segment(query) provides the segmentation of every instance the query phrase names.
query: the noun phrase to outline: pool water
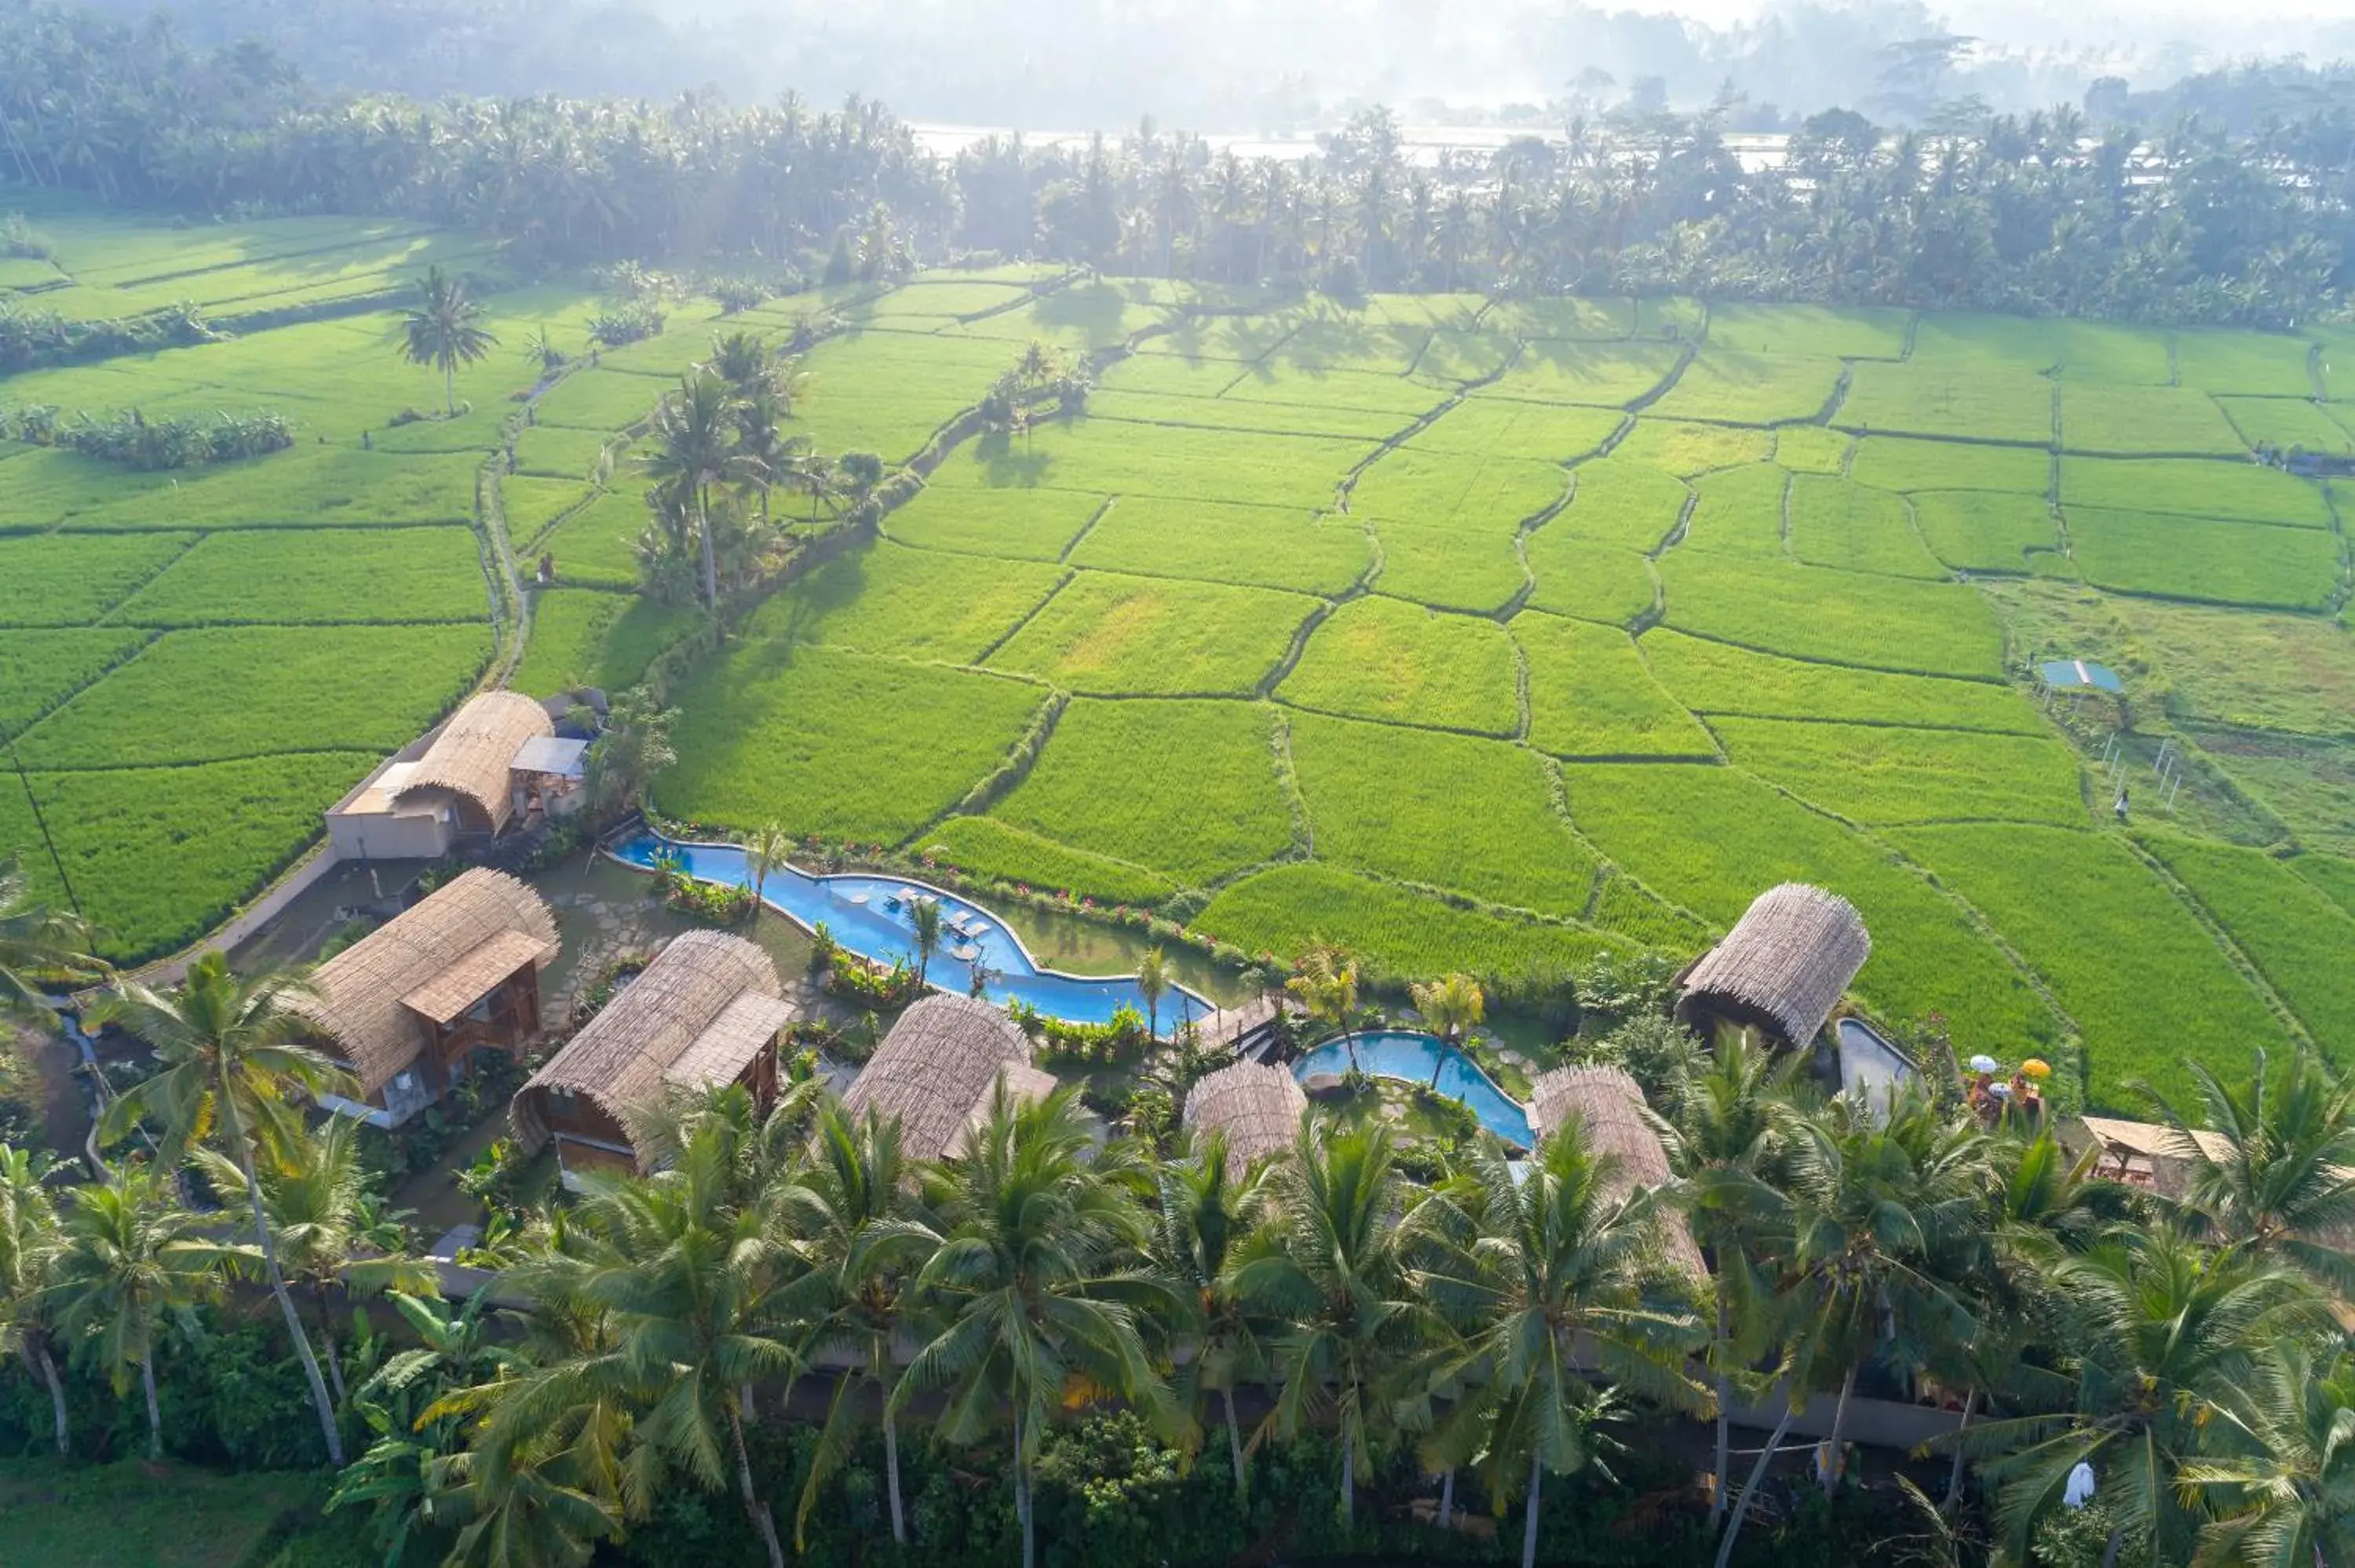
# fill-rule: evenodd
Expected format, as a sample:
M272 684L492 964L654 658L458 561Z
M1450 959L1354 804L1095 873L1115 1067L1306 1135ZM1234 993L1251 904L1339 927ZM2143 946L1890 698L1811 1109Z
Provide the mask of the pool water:
M913 966L917 958L911 898L932 898L941 904L943 929L927 972L934 988L961 994L968 991L976 964L986 972L987 998L1000 1004L1020 1001L1049 1017L1077 1023L1105 1023L1124 1006L1148 1012L1134 977L1085 977L1040 967L1005 923L966 898L904 878L860 874L813 876L786 864L770 867L758 891L766 904L809 929L822 923L840 948L886 967L902 959ZM647 832L618 844L610 853L625 863L650 870L660 853L675 853L684 873L701 881L741 887L751 883L750 857L740 846L681 842ZM1159 1012L1165 1032L1215 1010L1210 1002L1188 987L1173 986L1161 999Z
M1425 1085L1466 1105L1483 1127L1505 1142L1529 1150L1537 1141L1526 1108L1505 1094L1469 1056L1432 1034L1404 1031L1380 1031L1345 1036L1320 1045L1302 1057L1294 1067L1295 1078L1304 1082L1318 1075L1342 1075L1353 1064L1364 1074Z

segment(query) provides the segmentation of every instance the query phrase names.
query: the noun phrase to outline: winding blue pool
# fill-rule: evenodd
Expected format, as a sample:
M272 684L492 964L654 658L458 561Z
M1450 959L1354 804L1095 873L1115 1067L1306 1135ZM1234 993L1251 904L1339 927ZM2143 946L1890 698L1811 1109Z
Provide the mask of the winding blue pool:
M969 988L975 964L986 971L987 996L1001 1004L1019 1000L1047 1016L1071 1022L1103 1023L1124 1006L1147 1012L1134 977L1098 978L1069 974L1039 966L1016 935L987 911L954 894L903 878L857 874L814 876L785 864L770 867L758 891L765 904L808 929L823 922L835 941L848 952L887 966L901 959L917 961L910 896L938 899L944 928L927 973L937 989L964 994ZM674 841L648 832L613 847L609 853L630 866L650 870L660 853L676 853L684 872L698 880L741 887L751 883L750 857L740 846ZM1215 1011L1213 1004L1184 987L1171 986L1159 1009L1165 1029Z
M1368 1075L1422 1084L1466 1105L1483 1127L1506 1142L1525 1149L1535 1148L1536 1139L1526 1108L1505 1094L1469 1056L1430 1033L1404 1031L1379 1031L1344 1036L1319 1046L1303 1056L1295 1065L1295 1077L1302 1082L1319 1075L1342 1075L1353 1065Z

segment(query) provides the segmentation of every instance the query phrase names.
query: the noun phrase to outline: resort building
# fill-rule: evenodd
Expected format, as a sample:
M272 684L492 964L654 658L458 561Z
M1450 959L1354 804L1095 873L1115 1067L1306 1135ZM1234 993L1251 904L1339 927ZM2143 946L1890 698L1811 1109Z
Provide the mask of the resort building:
M1810 1048L1870 953L1870 938L1856 909L1844 899L1815 886L1784 883L1759 895L1725 938L1678 978L1677 1021L1708 1037L1721 1025L1756 1029L1774 1048Z
M1541 1075L1533 1085L1530 1121L1540 1139L1548 1138L1573 1118L1580 1121L1588 1147L1614 1161L1606 1189L1614 1201L1622 1200L1638 1188L1656 1189L1671 1182L1673 1174L1663 1142L1646 1116L1646 1101L1639 1085L1625 1070L1606 1065L1560 1068ZM1708 1277L1703 1259L1680 1213L1662 1210L1660 1242L1671 1260L1699 1279Z
M396 1127L437 1099L467 1072L473 1053L497 1050L517 1057L541 1028L538 973L559 950L555 922L547 906L527 886L503 873L471 869L322 964L312 976L312 993L289 997L289 1007L308 1019L325 1053L348 1066L358 1086L354 1098L327 1097L322 1104L383 1127Z
M467 842L479 842L579 809L587 742L559 738L544 705L520 694L495 690L473 696L441 726L380 766L325 814L330 841L339 860L439 858Z
M1199 1139L1214 1135L1224 1138L1229 1175L1239 1179L1255 1161L1293 1145L1307 1104L1305 1091L1288 1070L1279 1066L1252 1063L1239 1063L1206 1075L1188 1091L1182 1123Z
M520 1088L510 1106L510 1125L523 1148L534 1151L553 1139L567 1185L585 1171L601 1169L647 1171L655 1162L646 1137L649 1118L666 1090L742 1085L764 1111L774 1097L777 1078L776 1042L799 1010L785 999L774 965L763 949L742 938L713 930L694 930L677 937Z
M982 1001L939 993L917 1001L902 1013L843 1099L843 1111L857 1120L871 1110L886 1120L899 1120L903 1155L913 1160L932 1161L962 1153L968 1130L985 1121L1000 1082L1018 1098L1039 1099L1051 1094L1058 1085L1053 1075L1033 1066L1030 1041L1007 1012Z

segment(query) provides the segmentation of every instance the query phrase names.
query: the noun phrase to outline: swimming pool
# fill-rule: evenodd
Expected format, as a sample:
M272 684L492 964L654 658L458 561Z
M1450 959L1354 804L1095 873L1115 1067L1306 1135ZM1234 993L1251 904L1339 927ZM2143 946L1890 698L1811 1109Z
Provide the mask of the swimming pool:
M1002 1004L1018 1000L1049 1017L1077 1023L1106 1023L1122 1006L1148 1012L1134 977L1083 977L1040 967L1008 927L980 906L954 894L908 879L859 874L813 876L788 865L771 866L758 892L767 905L808 929L824 923L834 940L846 950L887 966L901 959L917 961L911 896L937 899L944 926L927 974L936 989L961 993L968 991L976 964L986 970L988 998ZM623 863L649 871L662 853L675 853L684 873L699 880L741 887L751 882L750 856L740 846L677 841L648 832L612 847L608 852ZM1165 1030L1216 1011L1209 1001L1184 987L1172 986L1162 999L1160 1012Z
M1537 1141L1525 1107L1504 1093L1470 1057L1432 1034L1407 1031L1378 1031L1339 1037L1307 1053L1295 1065L1295 1077L1302 1082L1319 1075L1342 1075L1354 1064L1366 1074L1426 1085L1465 1104L1485 1128L1505 1142L1529 1150Z

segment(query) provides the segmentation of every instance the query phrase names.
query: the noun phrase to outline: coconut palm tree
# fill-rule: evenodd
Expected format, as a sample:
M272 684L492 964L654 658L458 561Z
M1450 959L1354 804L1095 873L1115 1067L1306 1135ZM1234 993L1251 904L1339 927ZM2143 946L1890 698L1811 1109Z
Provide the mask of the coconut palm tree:
M452 277L437 263L419 281L419 299L405 313L401 354L411 364L439 369L445 381L445 416L454 417L454 373L459 366L484 360L499 340L482 324L485 308L470 296L464 280Z
M849 1456L861 1393L871 1388L880 1397L888 1502L894 1542L906 1543L894 1393L900 1370L892 1353L895 1338L920 1316L911 1287L943 1239L914 1196L914 1174L902 1157L899 1123L872 1113L856 1123L831 1104L822 1111L809 1165L796 1180L781 1185L771 1202L805 1270L780 1300L789 1317L808 1326L801 1354L805 1363L827 1350L848 1351L857 1360L837 1383L794 1515L796 1551L804 1550L805 1527L826 1483Z
M2232 1446L2227 1457L2193 1459L2176 1468L2177 1489L2196 1489L2211 1499L2223 1516L2204 1528L2196 1562L2203 1568L2310 1568L2355 1561L2355 1365L2343 1356L2319 1365L2306 1346L2287 1341L2262 1358L2251 1383L2220 1390L2208 1437L2212 1446Z
M1286 991L1303 1005L1311 1018L1337 1031L1346 1028L1358 1008L1359 970L1355 961L1339 948L1320 943L1301 955L1295 974L1284 982Z
M1236 1383L1261 1371L1265 1359L1256 1328L1236 1290L1233 1271L1254 1217L1256 1190L1247 1172L1233 1170L1223 1136L1215 1133L1190 1140L1158 1167L1155 1260L1178 1287L1186 1330L1195 1340L1196 1352L1181 1372L1180 1397L1212 1391L1220 1396L1236 1489L1241 1496L1249 1480L1244 1441L1233 1397Z
M1452 973L1437 980L1411 983L1410 997L1426 1024L1451 1045L1459 1045L1464 1035L1482 1022L1485 1016L1485 997L1477 981L1462 973Z
M1267 1174L1268 1223L1252 1237L1233 1274L1233 1289L1245 1308L1277 1324L1269 1345L1280 1388L1272 1410L1252 1438L1254 1446L1272 1434L1289 1438L1330 1404L1337 1424L1342 1458L1337 1511L1345 1531L1353 1525L1357 1467L1370 1461L1370 1428L1386 1386L1418 1343L1420 1319L1407 1277L1408 1243L1398 1222L1401 1198L1386 1128L1343 1128L1305 1118L1293 1150Z
M437 1277L429 1265L403 1255L405 1238L377 1204L362 1160L357 1122L333 1116L311 1136L287 1146L282 1161L257 1169L263 1203L282 1268L289 1282L309 1287L327 1372L339 1408L346 1394L335 1334L330 1291L338 1286L351 1298L396 1289L421 1295L437 1289ZM210 1149L199 1149L192 1158L214 1190L227 1202L244 1199L246 1174L237 1162Z
M2033 1416L1984 1424L1975 1446L2001 1455L1982 1467L1996 1489L1996 1516L2009 1551L2023 1562L2036 1525L2060 1502L2071 1471L2081 1462L2092 1467L2115 1518L2106 1558L2114 1560L2126 1534L2148 1540L2155 1562L2188 1562L2200 1520L2190 1503L2200 1472L2183 1475L2208 1431L2240 1392L2254 1388L2267 1352L2303 1337L2334 1331L2325 1300L2295 1272L2237 1249L2211 1251L2170 1226L2150 1232L2124 1229L2083 1255L2062 1257L2053 1267L2053 1299L2065 1317L2074 1354L2071 1409L2061 1417Z
M2270 1072L2266 1053L2257 1049L2247 1078L2227 1084L2203 1063L2188 1061L2200 1108L2222 1146L2197 1137L2185 1114L2158 1092L2145 1088L2193 1167L2185 1202L2215 1234L2307 1272L2328 1288L2355 1291L2355 1255L2321 1239L2355 1223L2355 1077L2339 1082L2308 1049L2300 1045L2277 1076Z
M661 1470L677 1467L709 1489L733 1482L741 1506L775 1568L785 1562L770 1508L757 1489L744 1436L744 1390L757 1379L786 1372L797 1363L783 1331L776 1294L791 1275L794 1260L770 1232L759 1204L744 1202L757 1132L744 1117L713 1114L693 1119L670 1167L651 1176L601 1180L571 1214L565 1246L511 1273L534 1297L602 1317L609 1338L604 1345L560 1366L531 1393L508 1401L500 1416L508 1434L517 1436L559 1413L591 1408L601 1398L620 1398L633 1410L632 1440L639 1467L634 1486L650 1485Z
M65 1213L48 1298L61 1331L80 1340L87 1352L105 1370L118 1397L127 1393L134 1369L145 1397L151 1461L162 1458L162 1423L155 1380L155 1358L170 1319L221 1293L221 1267L230 1250L202 1239L199 1221L180 1204L169 1177L151 1167L133 1166L112 1171L104 1183L76 1188Z
M1171 986L1174 972L1163 949L1157 946L1149 949L1140 961L1135 979L1140 995L1146 1002L1148 1012L1148 1033L1151 1038L1158 1040L1157 1009L1159 1001Z
M751 871L750 890L753 895L752 920L757 928L763 905L761 890L772 871L787 863L794 842L780 823L772 821L757 829L747 840L746 850Z
M941 943L943 922L941 903L936 897L916 896L908 901L916 950L919 987L928 984L929 962Z
M1168 1309L1168 1287L1139 1266L1150 1226L1123 1183L1090 1162L1091 1140L1070 1088L1028 1104L1015 1100L1001 1083L964 1152L932 1171L927 1197L947 1226L944 1242L924 1265L916 1283L942 1325L908 1367L891 1398L895 1407L919 1391L947 1390L938 1434L950 1444L972 1444L995 1426L1000 1411L1009 1412L1017 1514L1023 1534L1023 1568L1036 1568L1031 1474L1050 1412L1073 1383L1126 1398L1167 1427L1170 1409L1139 1334L1139 1312Z
M0 1012L47 1023L53 1019L45 996L54 988L73 989L102 980L108 971L106 964L91 953L96 935L88 923L74 916L48 910L31 902L29 882L13 861L0 861Z
M717 606L717 558L713 537L711 497L715 486L741 484L751 473L751 465L741 450L736 407L739 396L725 378L707 368L694 368L682 375L677 389L666 394L656 406L647 445L636 460L658 490L669 493L694 520L698 538L704 602L708 608Z
M153 1046L163 1065L158 1074L115 1099L98 1129L102 1141L117 1142L148 1116L162 1123L157 1154L166 1168L176 1167L190 1150L214 1142L238 1170L267 1281L305 1373L330 1459L339 1468L345 1460L335 1405L283 1275L257 1164L266 1157L276 1173L300 1168L295 1150L306 1136L298 1100L348 1089L349 1076L303 1041L307 1025L290 1004L302 991L300 983L279 972L233 975L223 955L214 950L190 964L179 991L167 995L137 981L124 980L91 1012L99 1022L121 1024Z
M670 736L677 711L662 707L652 696L633 694L614 701L585 758L586 784L590 797L601 812L617 812L645 799L657 777L677 761Z
M1616 1191L1614 1159L1590 1147L1582 1123L1573 1116L1540 1144L1518 1181L1496 1139L1485 1137L1468 1163L1466 1181L1449 1184L1424 1209L1461 1205L1457 1224L1426 1215L1435 1254L1409 1278L1463 1339L1443 1350L1436 1371L1459 1393L1425 1445L1427 1465L1446 1472L1469 1464L1499 1508L1518 1490L1526 1496L1521 1568L1535 1568L1543 1475L1569 1475L1598 1460L1597 1421L1610 1403L1589 1384L1575 1357L1590 1353L1614 1383L1672 1406L1701 1409L1709 1398L1680 1369L1688 1345L1701 1338L1701 1320L1686 1300L1701 1281L1678 1277L1660 1247L1666 1206L1651 1190Z
M47 1391L51 1403L55 1442L60 1459L69 1456L69 1420L62 1382L48 1345L52 1316L47 1293L53 1279L60 1243L58 1213L46 1181L49 1164L45 1155L0 1143L0 1351L13 1351Z

